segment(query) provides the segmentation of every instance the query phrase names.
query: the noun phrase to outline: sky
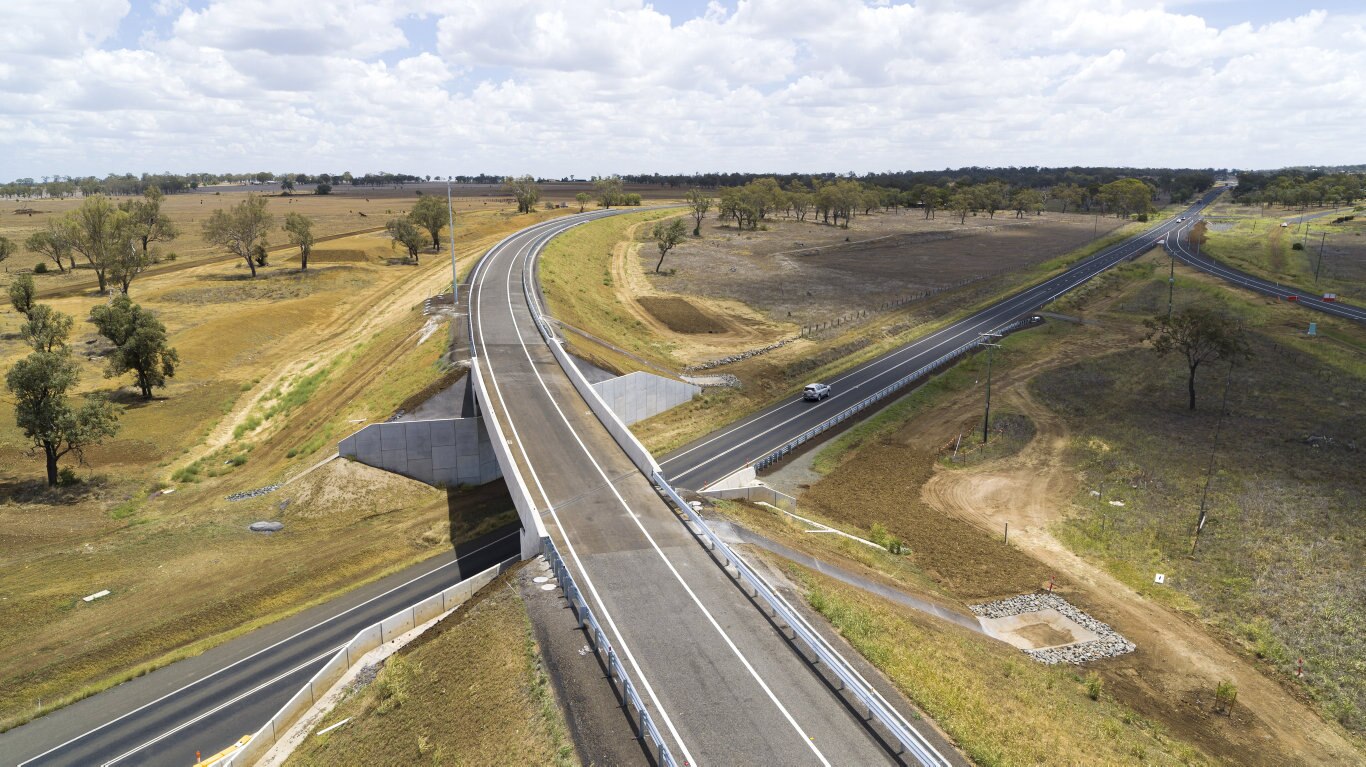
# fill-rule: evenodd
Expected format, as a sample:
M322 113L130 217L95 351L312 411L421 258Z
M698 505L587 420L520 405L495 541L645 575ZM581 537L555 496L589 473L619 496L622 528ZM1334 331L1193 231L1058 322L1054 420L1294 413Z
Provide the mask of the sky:
M714 171L857 172L984 166L1266 167L1366 163L1366 2L1341 0L1304 3L1221 0L959 0L712 0L371 0L0 0L0 179L133 172L403 172L424 175L529 173L543 177Z

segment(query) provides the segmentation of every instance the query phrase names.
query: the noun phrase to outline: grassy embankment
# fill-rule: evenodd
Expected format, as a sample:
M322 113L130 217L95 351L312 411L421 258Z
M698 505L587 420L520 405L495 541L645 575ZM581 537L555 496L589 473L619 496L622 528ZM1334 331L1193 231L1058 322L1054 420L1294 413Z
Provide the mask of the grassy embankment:
M450 764L490 765L502 764L575 765L579 763L551 687L521 599L514 587L515 571L498 578L457 611L389 659L372 683L353 690L315 728L315 732L341 721L350 720L328 734L308 737L286 763L299 766L348 764L385 765Z
M127 398L119 389L127 382L102 379L103 358L81 355L82 390L126 403L120 436L87 452L79 483L50 491L41 484L41 464L28 456L12 420L0 421L5 503L0 506L0 609L1 725L6 727L208 647L446 549L450 537L488 530L505 511L349 462L335 462L269 495L229 503L227 495L278 483L320 460L345 433L386 416L445 375L441 362L447 335L421 315L421 300L449 284L448 260L427 255L420 266L397 264L387 242L373 234L319 246L306 276L281 258L256 281L223 274L231 266L212 264L134 282L133 298L159 315L183 361L169 387L149 404ZM517 217L493 210L465 216L456 236L463 268L499 237L547 214ZM83 318L98 298L76 295L51 301L59 310ZM286 531L269 537L247 532L244 526L257 519L279 519ZM78 322L72 346L84 351L93 330ZM78 598L105 587L112 596L87 605ZM0 360L6 367L24 353L15 343ZM6 313L3 330L12 331L18 320Z

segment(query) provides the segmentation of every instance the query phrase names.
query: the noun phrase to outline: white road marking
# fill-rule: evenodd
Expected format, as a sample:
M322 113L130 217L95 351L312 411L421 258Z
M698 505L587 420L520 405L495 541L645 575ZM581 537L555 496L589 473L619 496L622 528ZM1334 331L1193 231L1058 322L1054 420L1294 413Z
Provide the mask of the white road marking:
M541 388L582 451L622 507L639 529L661 560L737 658L809 748L824 766L830 764L810 737L782 703L681 575L613 484L610 478L585 444L559 405L536 366L517 321L512 301L512 271L510 267L506 283L508 311L524 354ZM569 536L556 517L557 525L568 542ZM586 573L580 561L579 569ZM686 757L691 764L692 757Z
M424 578L458 563L460 559L456 559L431 569L379 594L314 624L249 655L182 686L152 701L125 713L116 718L71 738L63 743L20 763L17 767L23 767L88 736L199 684L333 621ZM490 547L519 533L511 533L467 553L466 557Z
M599 595L571 540L565 535L566 548L579 569L586 587L596 603L598 613L614 636L616 649L628 662L655 709L656 713L669 731L687 763L697 764L662 704ZM547 510L563 533L564 528L522 444L515 425L509 416L508 423L510 432ZM493 369L492 360L485 354L480 357L500 404L507 410L501 388ZM483 306L482 292L484 280L474 280L476 308L472 309L471 317ZM489 255L481 261L480 268L494 261L501 252L490 251ZM480 346L487 350L484 340L483 323L481 319L478 330ZM493 412L488 417L498 417Z
M295 673L311 664L334 655L347 645L343 644L314 657L239 695L137 746L114 758L103 763L101 767L108 767L214 714Z

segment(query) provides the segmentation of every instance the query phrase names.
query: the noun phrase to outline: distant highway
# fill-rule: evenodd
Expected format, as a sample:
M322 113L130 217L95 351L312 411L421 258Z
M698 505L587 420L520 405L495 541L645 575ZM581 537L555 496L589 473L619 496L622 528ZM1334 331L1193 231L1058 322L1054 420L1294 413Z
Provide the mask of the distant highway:
M1160 242L1189 225L1177 218L1190 219L1217 197L1223 190L1211 190L1183 213L1084 260L1059 275L1017 293L944 328L826 381L835 391L829 398L818 402L806 402L798 394L669 453L659 461L666 477L677 486L700 489L720 480L779 447L852 404L981 335L990 332L1032 312L1111 267L1157 246Z

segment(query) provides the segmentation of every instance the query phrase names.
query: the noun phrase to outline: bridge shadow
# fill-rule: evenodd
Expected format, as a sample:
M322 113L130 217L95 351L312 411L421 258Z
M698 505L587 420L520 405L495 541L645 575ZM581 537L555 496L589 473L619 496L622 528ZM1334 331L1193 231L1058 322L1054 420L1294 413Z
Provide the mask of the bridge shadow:
M462 579L520 553L520 542L516 534L520 529L520 521L511 497L502 479L476 487L463 486L447 489L449 536L452 548L459 559Z

